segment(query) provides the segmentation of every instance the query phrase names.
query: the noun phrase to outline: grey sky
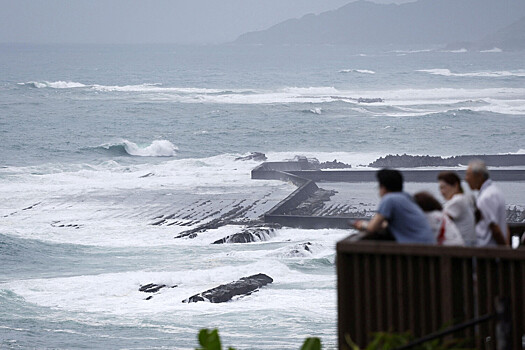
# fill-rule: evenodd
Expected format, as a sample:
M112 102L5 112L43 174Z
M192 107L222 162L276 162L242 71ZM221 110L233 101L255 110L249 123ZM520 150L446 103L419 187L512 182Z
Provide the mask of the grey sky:
M340 7L353 0L0 0L0 43L28 43L219 43L233 40L239 35L245 32L264 29L283 20L300 17L308 13L318 13ZM381 3L403 3L411 0L374 0Z

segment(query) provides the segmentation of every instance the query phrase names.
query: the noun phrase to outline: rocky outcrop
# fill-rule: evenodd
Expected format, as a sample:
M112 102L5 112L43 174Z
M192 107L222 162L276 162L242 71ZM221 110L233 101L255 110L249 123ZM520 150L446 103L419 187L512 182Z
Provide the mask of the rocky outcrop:
M525 210L523 210L515 206L511 208L507 208L506 213L507 222L512 223L525 223Z
M256 291L261 287L273 282L272 278L264 274L260 274L244 277L237 281L222 285L195 295L188 298L182 301L184 303L190 303L202 301L208 301L214 303L220 303L229 301L236 296L246 296Z
M358 98L357 102L360 103L378 103L383 102L385 101L381 98Z
M312 255L313 254L313 250L315 249L319 250L319 246L313 246L315 245L310 242L304 242L306 243L301 243L294 246L287 252L284 255L284 257L291 258L299 258L308 257Z
M347 163L340 162L335 159L332 161L328 161L320 163L319 168L322 169L347 169L353 167L349 164L345 164Z
M489 166L514 166L525 165L525 154L490 155L465 155L446 158L435 156L430 156L410 155L404 154L402 155L389 155L380 158L368 165L370 167L382 168L385 167L402 167L407 168L433 166L452 166L467 165L471 160L478 159L482 160Z
M267 158L264 153L256 152L252 152L250 155L242 157L239 157L234 160L239 161L244 161L249 160L262 161L266 161L267 159Z
M161 289L166 288L174 288L178 286L176 285L170 286L163 284L158 284L150 283L145 285L141 285L139 289L140 292L149 293L156 293L160 291ZM154 296L149 296L144 300L149 300Z
M230 235L219 240L213 242L213 244L234 243L245 243L265 241L274 236L275 236L275 229L282 227L278 224L270 224L259 225L254 227L250 227L245 229L240 232Z
M244 200L232 207L232 209L226 213L222 214L221 216L210 221L204 224L198 226L192 229L184 231L180 233L173 238L188 238L192 239L196 237L200 233L204 232L224 226L229 224L236 220L242 219L245 214L249 211L256 205L258 201L257 201L250 205L244 206L242 204ZM242 222L246 224L255 223L259 223L259 220L246 220Z

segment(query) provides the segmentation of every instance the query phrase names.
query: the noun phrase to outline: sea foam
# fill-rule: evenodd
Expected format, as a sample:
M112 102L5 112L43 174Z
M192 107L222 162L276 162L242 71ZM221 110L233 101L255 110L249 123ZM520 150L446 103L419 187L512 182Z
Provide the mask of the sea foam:
M62 89L79 88L86 87L86 85L78 82L64 81L57 81L53 82L45 81L41 82L31 81L32 82L21 83L17 84L20 85L27 86L35 88L47 88Z
M345 69L338 71L341 73L353 73L370 74L375 74L376 72L371 70L357 69Z
M419 72L423 72L428 73L433 75L437 75L455 77L478 77L489 78L510 77L525 77L525 70L507 71L483 71L479 72L459 73L454 73L447 69L429 69L427 70L416 70Z
M100 150L105 150L114 155L127 155L143 157L172 157L176 155L179 148L167 140L155 140L150 144L146 146L140 146L133 142L126 140L122 140L121 142L104 144L94 148Z
M177 147L167 140L157 140L153 141L150 145L143 148L132 142L125 140L123 142L127 153L134 156L155 157L172 157L176 155Z

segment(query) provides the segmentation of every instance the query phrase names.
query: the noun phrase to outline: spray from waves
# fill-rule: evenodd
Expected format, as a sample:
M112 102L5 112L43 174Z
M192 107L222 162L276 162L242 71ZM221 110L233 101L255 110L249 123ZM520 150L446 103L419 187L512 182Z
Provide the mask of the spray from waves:
M353 73L370 74L375 74L376 72L371 70L353 69L342 69L344 70L340 70L339 73Z
M95 91L102 92L126 92L149 93L161 93L192 94L215 95L219 94L224 95L233 95L237 94L244 95L249 95L257 92L247 89L223 89L205 88L183 87L166 87L159 83L147 83L132 85L102 85L98 84L88 85L79 82L65 81L57 81L53 82L45 81L40 82L34 81L23 83L18 83L18 85L34 88L72 89L73 88L88 88Z
M465 48L460 48L462 49L452 50L447 50L449 51L445 50L441 52L457 53L465 53L469 51Z
M430 69L426 70L416 70L420 72L428 73L434 75L446 76L455 77L478 77L489 78L512 77L525 77L525 70L507 71L487 71L464 73L454 73L447 69Z
M178 148L169 141L167 140L154 140L149 146L142 147L128 140L121 140L123 141L115 144L105 144L94 148L98 151L108 152L112 155L119 156L128 156L151 157L172 157L176 155Z
M45 81L41 82L31 81L30 82L22 83L18 83L18 85L31 87L34 88L47 88L60 89L81 88L86 87L86 85L78 82L64 81L57 81L53 82Z
M322 109L320 108L311 108L313 109L303 110L304 113L310 113L318 115L321 115L322 113Z
M495 47L494 48L487 50L483 50L479 52L483 53L499 53L503 52L503 50L499 48Z

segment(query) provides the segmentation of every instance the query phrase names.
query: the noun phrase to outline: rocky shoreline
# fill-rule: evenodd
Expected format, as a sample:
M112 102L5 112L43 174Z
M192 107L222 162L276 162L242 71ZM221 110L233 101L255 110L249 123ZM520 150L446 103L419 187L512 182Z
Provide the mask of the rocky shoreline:
M450 157L409 155L405 154L401 155L395 154L397 155L389 155L379 158L373 162L368 164L369 167L380 168L387 167L410 168L418 167L441 166L452 167L466 165L472 160L477 159L483 160L488 166L495 166L499 167L510 166L525 166L525 154L486 155L463 155Z

